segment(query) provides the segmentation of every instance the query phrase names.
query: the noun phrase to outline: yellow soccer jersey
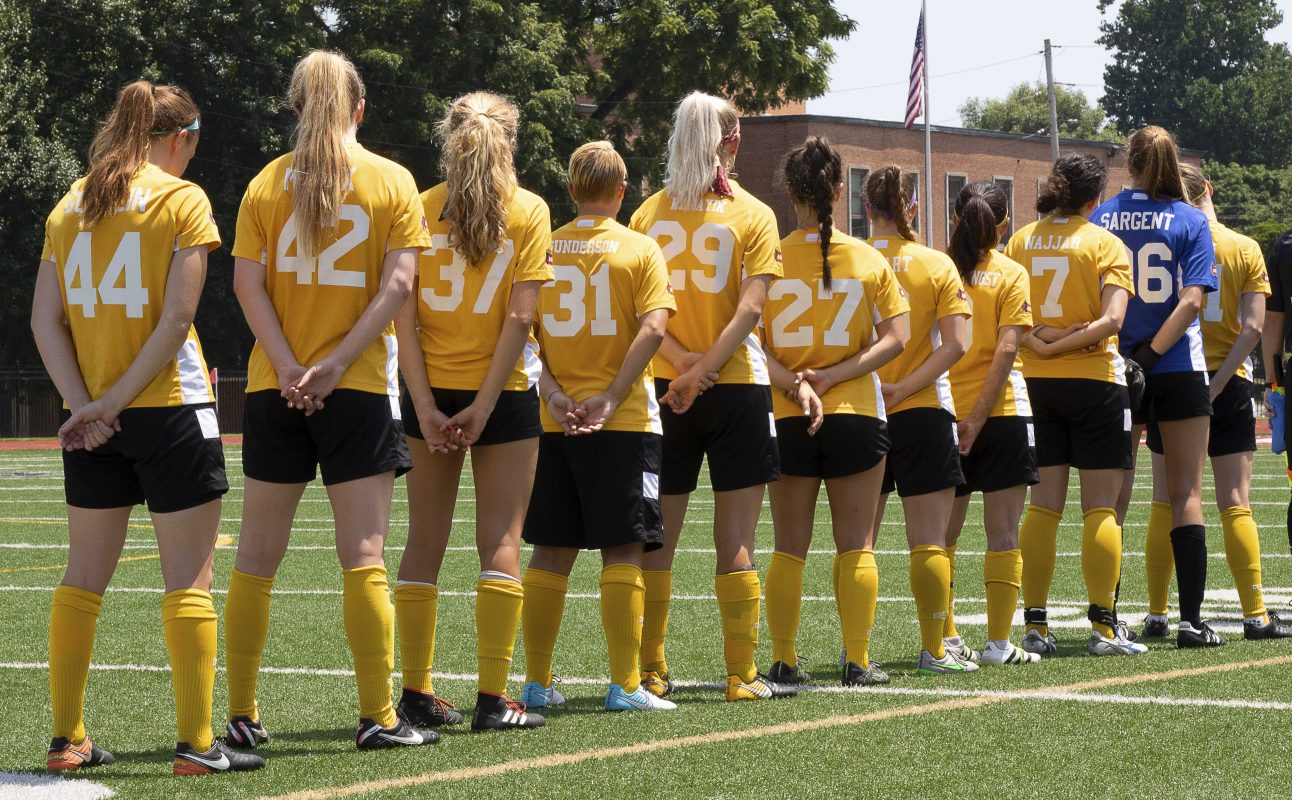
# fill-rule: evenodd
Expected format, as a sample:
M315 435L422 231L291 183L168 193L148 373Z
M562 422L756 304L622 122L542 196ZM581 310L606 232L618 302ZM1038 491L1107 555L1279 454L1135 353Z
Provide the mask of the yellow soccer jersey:
M176 251L201 245L214 250L222 243L205 193L194 184L171 175L151 164L145 164L133 177L125 203L114 213L103 217L90 232L81 230L84 178L75 182L47 219L42 259L53 262L59 273L64 310L77 355L79 367L91 398L99 399L124 375L160 321L171 262ZM215 401L196 331L191 327L175 358L129 403L129 408L177 406Z
M1217 222L1210 224L1217 260L1222 268L1219 291L1205 294L1200 320L1208 371L1215 371L1225 359L1241 331L1239 315L1242 294L1250 293L1271 294L1264 257L1259 245L1255 240L1236 232ZM1236 372L1237 377L1250 378L1245 359Z
M630 227L653 238L659 244L670 270L670 280L679 311L669 327L669 333L691 352L703 353L711 346L736 313L742 280L763 274L779 278L782 272L776 221L771 209L732 181L733 198L725 199L712 192L706 194L703 210L675 208L666 189L647 199L631 218ZM720 370L718 383L769 385L765 356L756 333L752 333ZM654 361L655 375L670 380L678 376L674 366L658 354Z
M553 277L550 248L551 227L548 207L540 197L519 187L511 200L506 225L506 239L501 249L485 263L470 264L449 245L449 225L441 217L447 198L447 184L440 184L422 194L421 199L431 232L431 245L419 258L418 281L418 314L419 336L431 387L477 391L484 380L506 318L512 285L526 281L551 281ZM503 390L525 391L536 385L540 372L536 342L532 335Z
M309 367L338 347L378 291L384 259L389 250L429 247L430 239L412 175L403 166L371 153L357 143L346 146L351 162L351 186L340 211L338 224L313 259L298 254L297 224L291 205L293 153L275 159L250 183L241 203L233 256L264 263L266 287L289 345L299 364ZM398 396L397 347L392 323L347 370L336 387ZM247 392L279 388L275 370L258 342L250 355Z
M938 321L954 314L972 314L967 294L954 264L945 254L898 236L888 238L871 238L870 243L889 263L910 305L909 339L902 353L877 372L882 383L894 383L903 378L928 359L941 342ZM956 413L948 376L945 372L930 384L887 410L888 414L914 408L942 408L952 414Z
M1101 316L1101 292L1106 285L1120 286L1134 295L1134 284L1129 252L1117 236L1079 216L1063 217L1050 215L1026 226L1013 235L1005 251L1006 256L1022 265L1030 274L1033 324L1062 329L1079 322L1092 322ZM1024 376L1031 378L1065 378L1088 379L1125 384L1124 362L1118 353L1118 336L1107 339L1102 350L1092 353L1074 351L1046 359L1025 348L1022 354Z
M994 357L1000 327L1021 326L1025 332L1032 327L1029 278L1022 266L993 249L978 266L966 288L973 313L969 328L969 341L965 354L949 371L954 401L960 420L971 414L983 391L987 374ZM1008 379L989 416L1031 416L1031 409L1023 376L1021 359L1016 357Z
M832 285L828 293L823 286L819 232L799 229L780 242L784 257L784 277L772 283L763 316L762 330L769 354L791 371L829 367L853 355L872 342L876 323L909 312L909 306L884 258L870 245L836 230L832 234L829 249ZM878 375L871 373L831 387L822 399L824 413L859 415L886 419ZM803 415L800 407L776 391L773 395L774 412L777 419Z
M654 241L606 217L582 215L552 234L555 279L541 288L537 319L542 359L564 392L579 402L604 391L615 378L637 334L641 316L655 309L676 310L662 253ZM607 430L662 433L652 368L650 364L602 429ZM542 420L545 432L562 431L543 403Z

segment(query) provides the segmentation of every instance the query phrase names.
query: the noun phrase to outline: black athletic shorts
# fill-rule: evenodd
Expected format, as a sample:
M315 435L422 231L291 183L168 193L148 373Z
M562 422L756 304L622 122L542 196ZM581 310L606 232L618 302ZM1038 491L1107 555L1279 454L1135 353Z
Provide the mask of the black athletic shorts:
M1066 465L1079 469L1131 469L1134 464L1131 445L1131 416L1126 386L1099 380L1070 378L1027 378L1026 383L1033 414L1038 468Z
M770 388L764 385L734 384L718 384L703 392L684 414L675 414L667 404L660 404L663 437L661 494L686 494L695 490L703 460L707 454L712 487L716 491L732 491L768 483L780 477L780 466ZM662 398L668 390L668 379L656 379L657 397Z
M900 497L916 496L959 486L964 482L958 449L954 416L942 408L914 408L888 415L887 423L891 445L881 492L886 495L896 489Z
M1199 372L1171 372L1145 375L1146 385L1143 402L1132 414L1132 420L1135 425L1145 425L1149 420L1174 421L1213 415L1209 395L1209 385L1206 373Z
M92 509L120 508L146 502L150 512L171 513L199 506L224 495L228 487L216 413L211 403L170 407L127 408L118 416L121 428L105 445L92 451L78 450L62 452L66 503L72 507ZM62 422L71 416L65 409Z
M662 548L663 534L659 497L662 436L649 432L601 431L593 434L570 436L552 431L541 434L537 471L522 534L524 541L532 545L598 550L643 541L646 552Z
M1256 451L1255 423L1256 413L1255 387L1253 383L1237 376L1233 376L1212 404L1213 414L1211 420L1207 454L1212 458L1229 455ZM1146 427L1146 444L1153 453L1161 454L1163 450L1160 431L1155 420L1150 420Z
M964 496L974 492L994 492L1017 486L1031 486L1039 482L1036 453L1033 418L1014 416L988 417L968 456L961 456L961 466L966 481L956 489L956 496Z
M810 437L807 433L811 420L803 415L775 420L782 475L830 479L844 477L866 471L878 465L890 449L887 424L882 420L868 416L846 413L825 414L820 430Z
M538 393L536 387L526 391L502 391L488 420L474 445L481 446L501 444L537 437L543 433L540 417ZM470 390L446 389L431 387L432 394L439 411L450 418L468 407L475 399L477 392ZM424 439L411 398L405 390L401 404L405 434L416 439Z
M303 410L290 408L276 389L247 393L245 403L243 457L244 472L247 477L265 482L289 484L310 482L318 466L326 486L395 471L400 476L412 468L398 409L398 399L386 395L351 389L338 389L326 398L324 408L307 417Z

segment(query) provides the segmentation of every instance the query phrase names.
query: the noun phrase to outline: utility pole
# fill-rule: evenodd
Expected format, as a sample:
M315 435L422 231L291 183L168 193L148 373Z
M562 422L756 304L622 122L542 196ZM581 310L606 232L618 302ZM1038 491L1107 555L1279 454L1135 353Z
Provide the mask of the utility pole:
M1047 88L1049 112L1049 119L1052 160L1057 161L1059 154L1059 136L1057 118L1056 89L1053 75L1051 42L1048 38L1044 40L1044 52L1047 82Z

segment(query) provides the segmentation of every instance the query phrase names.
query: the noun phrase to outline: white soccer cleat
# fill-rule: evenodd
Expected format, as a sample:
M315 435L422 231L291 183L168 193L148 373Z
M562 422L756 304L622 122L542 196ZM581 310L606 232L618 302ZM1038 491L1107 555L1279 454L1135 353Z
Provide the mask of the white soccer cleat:
M676 703L660 698L640 686L632 693L626 693L619 684L611 684L605 700L605 708L609 711L665 711L677 709Z
M1003 647L998 646L993 642L989 640L981 654L981 664L1008 665L1034 663L1040 660L1041 656L1037 653L1026 651L1007 641Z
M1140 655L1147 652L1149 648L1145 645L1131 641L1119 633L1113 638L1105 637L1092 629L1087 647L1089 655L1101 656Z
M1038 657L1052 655L1057 652L1057 640L1050 632L1043 636L1037 631L1033 629L1026 632L1021 644L1021 649Z
M554 677L551 685L544 687L541 683L534 681L527 682L522 690L520 701L528 708L541 708L559 705L565 702L565 697L555 688L556 680Z

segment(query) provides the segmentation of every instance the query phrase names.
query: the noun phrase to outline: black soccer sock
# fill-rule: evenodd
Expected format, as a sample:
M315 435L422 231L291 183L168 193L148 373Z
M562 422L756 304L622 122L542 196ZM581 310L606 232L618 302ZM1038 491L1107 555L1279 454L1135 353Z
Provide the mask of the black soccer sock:
M1286 524L1290 551L1292 551L1292 500L1290 500L1287 511L1287 522Z
M1201 607L1205 590L1207 566L1207 551L1205 537L1205 527L1201 525L1185 525L1171 530L1171 539L1176 571L1179 600L1179 610L1181 621L1190 623L1196 627L1201 626Z

